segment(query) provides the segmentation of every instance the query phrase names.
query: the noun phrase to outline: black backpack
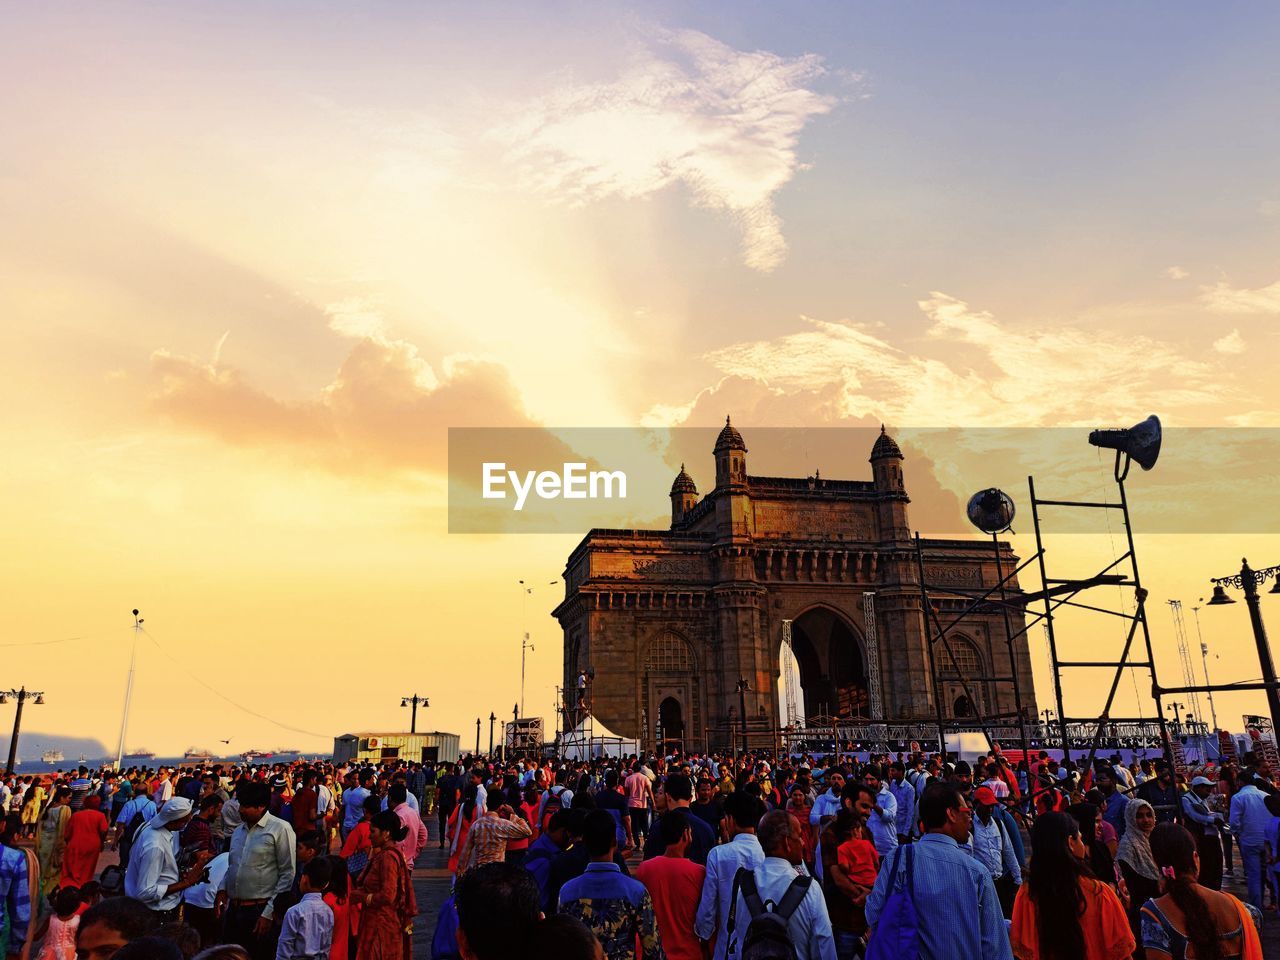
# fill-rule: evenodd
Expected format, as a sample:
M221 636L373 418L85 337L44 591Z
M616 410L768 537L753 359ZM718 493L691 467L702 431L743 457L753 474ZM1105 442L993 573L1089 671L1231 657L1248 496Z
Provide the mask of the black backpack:
M796 960L796 951L788 930L788 922L807 894L813 878L806 876L797 876L788 887L781 901L776 904L763 902L760 897L753 872L741 867L735 876L726 934L729 938L729 950L734 950L733 936L738 891L751 916L743 938L740 960Z
M127 866L133 844L139 831L148 821L144 814L143 810L139 809L129 821L119 841L119 863L123 866ZM153 803L152 810L153 817L158 812Z

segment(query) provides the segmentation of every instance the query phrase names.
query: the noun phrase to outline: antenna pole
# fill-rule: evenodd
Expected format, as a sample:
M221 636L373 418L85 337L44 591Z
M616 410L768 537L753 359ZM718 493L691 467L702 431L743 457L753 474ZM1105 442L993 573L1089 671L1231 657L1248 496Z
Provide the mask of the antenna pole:
M138 617L139 612L136 608L133 612L134 620L131 656L125 695L116 762L117 770L122 769L122 761L126 738L135 674L138 634L144 621Z

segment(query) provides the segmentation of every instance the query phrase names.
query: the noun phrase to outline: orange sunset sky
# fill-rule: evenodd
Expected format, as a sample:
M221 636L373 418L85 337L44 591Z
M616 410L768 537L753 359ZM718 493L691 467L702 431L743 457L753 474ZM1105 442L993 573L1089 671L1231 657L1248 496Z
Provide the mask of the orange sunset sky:
M1111 464L1083 442L1089 427L1127 425L1156 412L1170 428L1270 428L1280 420L1276 319L1280 316L1280 189L1274 9L1048 7L804 4L782 18L775 4L226 4L27 5L9 10L0 44L0 420L4 602L0 685L44 690L48 702L24 717L24 745L50 734L96 737L115 754L135 605L146 617L128 746L327 749L335 733L408 726L402 695L430 695L420 726L473 736L476 715L508 717L519 694L520 633L532 632L526 711L550 717L562 652L553 608L565 557L583 533L468 535L447 532L446 438L449 426L716 426L729 412L750 446L753 426L1078 427L1082 483L1105 487ZM1138 544L1164 682L1180 679L1167 599L1191 607L1246 554L1257 567L1280 562L1274 511L1274 460L1239 476L1228 459L1204 457L1205 491L1236 521L1227 532L1143 533ZM1244 604L1200 612L1214 680L1259 678ZM1056 541L1063 567L1111 560L1116 531ZM1156 468L1129 483L1135 513L1175 512ZM1117 650L1120 624L1066 623L1082 656ZM1223 726L1266 707L1258 693L1217 697ZM1081 716L1100 710L1103 685L1078 677L1066 690ZM1038 629L1030 642L1041 706L1049 705L1048 657ZM638 495L640 515L664 516L668 481ZM711 483L710 449L688 468L704 492ZM935 482L963 500L973 484L945 471ZM1029 516L1012 539L1024 556L1031 548ZM1263 610L1280 631L1280 597L1263 597ZM794 475L841 458L818 451ZM1126 678L1116 712L1138 709ZM523 614L519 578L535 585Z

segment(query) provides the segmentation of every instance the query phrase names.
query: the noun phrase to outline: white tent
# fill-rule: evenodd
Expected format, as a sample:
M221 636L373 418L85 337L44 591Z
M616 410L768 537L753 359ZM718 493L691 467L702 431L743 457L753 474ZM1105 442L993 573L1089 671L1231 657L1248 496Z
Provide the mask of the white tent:
M562 736L561 743L562 754L568 759L581 760L596 757L620 757L641 752L639 740L624 738L610 731L597 719L588 715L571 731Z

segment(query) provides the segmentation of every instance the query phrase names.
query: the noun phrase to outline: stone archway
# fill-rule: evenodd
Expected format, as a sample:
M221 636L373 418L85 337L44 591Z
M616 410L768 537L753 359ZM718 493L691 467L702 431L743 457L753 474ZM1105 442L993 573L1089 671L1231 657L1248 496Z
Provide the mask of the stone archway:
M684 741L684 726L683 711L680 701L674 697L668 696L659 704L659 721L661 725L663 741Z
M792 648L797 662L805 716L870 717L869 686L862 641L842 615L827 607L815 607L805 612L792 623Z

